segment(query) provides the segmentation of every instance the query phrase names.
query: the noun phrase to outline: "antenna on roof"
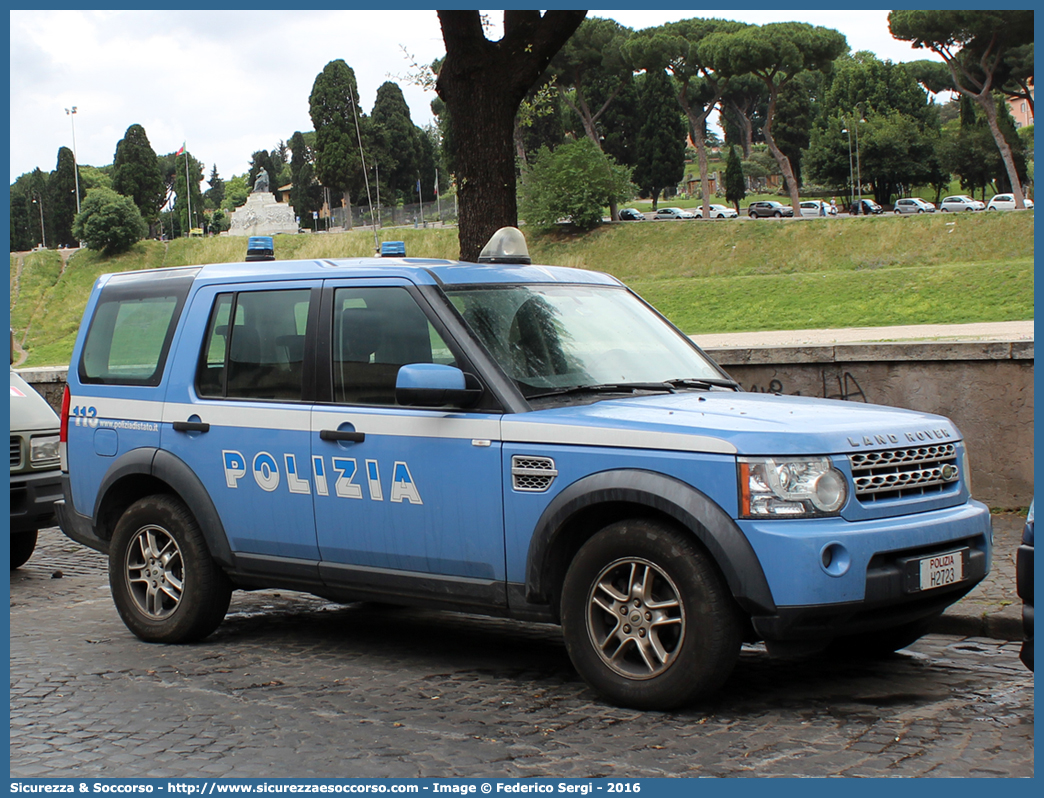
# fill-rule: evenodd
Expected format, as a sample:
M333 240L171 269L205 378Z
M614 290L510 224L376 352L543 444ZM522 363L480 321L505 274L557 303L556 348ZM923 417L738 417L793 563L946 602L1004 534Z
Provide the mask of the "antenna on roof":
M371 221L375 243L375 251L380 249L376 225L374 218L373 206L371 197L367 171L362 143L357 104L350 83L348 87L356 127L362 167L366 188L368 203L370 211Z

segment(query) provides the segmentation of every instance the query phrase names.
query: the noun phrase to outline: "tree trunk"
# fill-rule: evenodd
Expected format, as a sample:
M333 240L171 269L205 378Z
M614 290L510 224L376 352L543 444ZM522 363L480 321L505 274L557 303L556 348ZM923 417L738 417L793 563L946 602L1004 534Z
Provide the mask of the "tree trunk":
M770 93L770 97L763 134L769 150L777 162L783 175L788 191L794 213L794 218L800 218L800 205L799 192L790 162L786 155L778 148L771 134L771 128L778 96L778 88L772 81L767 81Z
M991 93L985 92L982 94L973 96L982 108L986 116L990 130L998 147L1010 181L1016 209L1021 209L1025 207L1024 196L1010 147L999 127L995 101Z
M504 11L504 38L494 43L485 38L478 11L438 10L446 51L435 89L448 108L456 148L459 219L458 235L461 260L475 261L484 245L496 230L504 226L517 226L516 184L513 135L515 115L523 98L547 67L554 55L582 22L586 11Z
M711 219L709 206L710 192L708 159L704 134L705 123L708 116L715 106L720 98L722 91L720 86L711 101L705 105L700 106L701 110L698 114L688 101L687 95L688 83L685 83L677 97L686 115L690 125L691 134L697 151L701 185L702 207L703 219L707 220Z
M578 80L574 79L575 91L579 103L574 103L563 89L559 86L559 95L581 120L586 136L604 153L602 142L597 132L596 124L597 120L606 109L611 101L617 96L622 88L622 82L612 93L596 114L592 114L584 96ZM610 220L619 222L619 210L617 201L615 197L611 197L609 201Z

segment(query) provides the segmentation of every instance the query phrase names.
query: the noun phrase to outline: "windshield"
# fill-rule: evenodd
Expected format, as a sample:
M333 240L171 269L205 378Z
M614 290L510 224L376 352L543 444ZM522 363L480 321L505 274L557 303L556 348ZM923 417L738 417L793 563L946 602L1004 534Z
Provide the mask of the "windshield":
M627 385L643 386L688 380L722 380L724 375L686 339L622 286L535 285L447 289L450 299L478 337L527 398L562 389L590 386Z

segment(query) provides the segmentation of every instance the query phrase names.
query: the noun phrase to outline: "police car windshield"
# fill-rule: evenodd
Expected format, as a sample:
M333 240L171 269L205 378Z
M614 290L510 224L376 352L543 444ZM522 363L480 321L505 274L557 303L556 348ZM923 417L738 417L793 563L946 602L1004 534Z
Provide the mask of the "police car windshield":
M447 289L448 295L476 335L526 396L559 395L566 389L602 386L669 384L688 388L720 383L725 376L686 339L625 288L609 286L532 284Z

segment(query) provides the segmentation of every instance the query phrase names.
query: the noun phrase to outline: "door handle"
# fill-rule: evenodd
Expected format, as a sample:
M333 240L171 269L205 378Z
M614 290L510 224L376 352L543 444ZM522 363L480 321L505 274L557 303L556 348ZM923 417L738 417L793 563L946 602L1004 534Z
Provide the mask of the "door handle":
M172 425L174 431L183 432L208 432L210 428L210 424L205 422L175 421Z
M358 443L365 441L365 433L353 431L345 431L324 429L320 431L319 435L321 440L326 441L345 441Z

